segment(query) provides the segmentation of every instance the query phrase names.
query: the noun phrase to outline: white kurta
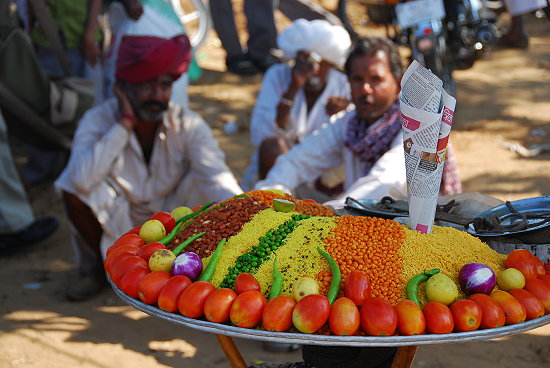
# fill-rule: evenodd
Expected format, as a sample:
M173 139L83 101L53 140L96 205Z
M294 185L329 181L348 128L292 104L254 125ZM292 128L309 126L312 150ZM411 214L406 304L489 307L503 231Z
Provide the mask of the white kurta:
M261 88L251 118L250 131L251 141L255 148L251 163L243 179L243 188L251 189L256 180L258 168L257 150L262 142L267 138L277 136L285 137L291 143L300 141L307 136L331 122L331 118L326 112L325 107L329 97L342 97L350 99L349 85L346 75L334 69L330 70L327 76L327 84L308 114L307 103L303 89L299 90L294 100L294 104L290 111L288 128L284 130L276 125L277 107L282 95L287 91L292 79L292 68L285 64L276 64L267 71L263 79Z
M68 165L55 183L57 188L75 194L92 209L104 229L102 247L103 251L117 238L132 227L140 224L156 211L170 211L179 206L192 207L212 201L220 201L242 192L235 178L225 163L224 155L210 129L200 116L192 111L183 109L178 105L171 105L158 131L149 164L145 162L141 148L134 132L129 132L117 122L118 106L116 99L112 99L87 112L80 123L73 142L71 155Z
M346 131L348 123L356 112L351 112L342 118L307 137L298 145L294 146L288 153L280 156L266 178L256 184L256 189L279 189L290 193L301 184L315 179L326 169L344 163L346 173L344 185L345 192L334 200L326 203L336 207L342 207L346 197L350 196L357 199L379 199L384 196L390 194L390 189L394 188L406 195L406 177L403 145L401 132L397 134L390 148L375 164L365 177L362 172L364 165L344 144ZM372 129L381 122L378 121L368 129Z

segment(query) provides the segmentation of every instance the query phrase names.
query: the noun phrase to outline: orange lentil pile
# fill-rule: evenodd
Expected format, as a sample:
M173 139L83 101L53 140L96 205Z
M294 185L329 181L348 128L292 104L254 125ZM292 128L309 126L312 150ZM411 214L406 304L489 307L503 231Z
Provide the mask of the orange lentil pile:
M332 229L330 234L325 240L325 249L334 259L339 264L342 275L341 293L347 277L352 270L361 270L368 274L371 282L372 290L372 296L384 298L392 304L396 304L401 299L404 280L402 273L403 272L402 257L398 252L406 237L403 227L394 221L380 218L345 215L336 219L336 228ZM322 287L327 288L327 274L318 275L317 279L323 278Z
M335 212L331 208L315 202L307 200L299 200L286 193L281 194L274 191L266 190L256 190L244 193L259 201L272 207L273 199L284 199L295 203L294 211L304 215L328 217L336 216Z

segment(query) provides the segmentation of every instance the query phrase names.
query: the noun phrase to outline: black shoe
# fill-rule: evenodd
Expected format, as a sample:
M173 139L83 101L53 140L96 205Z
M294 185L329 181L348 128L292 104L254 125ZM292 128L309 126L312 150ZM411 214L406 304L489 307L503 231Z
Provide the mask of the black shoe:
M25 250L27 246L29 246L46 239L56 231L59 226L59 221L53 217L44 217L46 218L37 219L24 229L16 233L3 235L0 235L0 256L7 256Z
M266 55L268 56L262 58L256 59L254 59L254 63L257 68L263 72L264 72L272 66L276 64L281 62L279 59L274 56L270 55Z
M107 287L107 282L104 274L97 275L86 275L82 276L72 285L67 288L65 296L70 301L85 301L90 299L101 293L103 289Z
M262 345L263 350L273 352L289 352L301 349L301 345L295 344L270 342L264 341Z
M227 70L232 73L240 75L255 75L261 72L256 66L254 62L245 54L239 55L234 57L228 58L226 61Z

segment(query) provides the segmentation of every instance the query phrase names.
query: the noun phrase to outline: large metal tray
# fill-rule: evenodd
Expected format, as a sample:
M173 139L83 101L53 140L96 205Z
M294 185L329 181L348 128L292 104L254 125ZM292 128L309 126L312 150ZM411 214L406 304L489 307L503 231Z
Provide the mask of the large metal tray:
M271 332L257 329L248 329L201 320L188 318L175 313L170 313L130 297L123 292L115 285L111 283L112 288L119 297L131 306L152 316L164 319L168 321L201 331L240 338L304 345L360 346L397 346L418 345L441 344L482 340L486 340L524 332L550 323L550 315L519 324L484 330L480 330L469 332L433 335L429 334L410 336L390 336L384 337L362 336L332 336L308 334Z
M542 212L546 212L550 211L550 196L542 196L540 197L536 197L518 200L510 202L516 211L529 215L533 215ZM479 237L493 237L524 233L550 226L550 221L545 221L539 218L535 218L531 219L527 219L530 228L515 231L499 232L477 232L472 223L471 223L465 227L465 231L474 236ZM504 225L509 225L511 224L509 219L505 219L506 216L512 213L505 203L480 214L477 217L491 220L495 216L500 219L504 219L500 222Z

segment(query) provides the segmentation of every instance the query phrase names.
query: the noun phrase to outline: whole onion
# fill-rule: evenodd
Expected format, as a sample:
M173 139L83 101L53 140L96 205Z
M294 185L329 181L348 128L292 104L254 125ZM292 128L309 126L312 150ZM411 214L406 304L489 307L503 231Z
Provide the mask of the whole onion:
M183 275L194 281L199 277L203 269L203 265L201 260L197 254L193 252L185 252L176 257L172 265L172 275Z
M462 267L459 273L459 283L463 291L468 295L476 293L490 294L496 286L496 277L494 271L486 265L473 262L475 263L468 263Z

